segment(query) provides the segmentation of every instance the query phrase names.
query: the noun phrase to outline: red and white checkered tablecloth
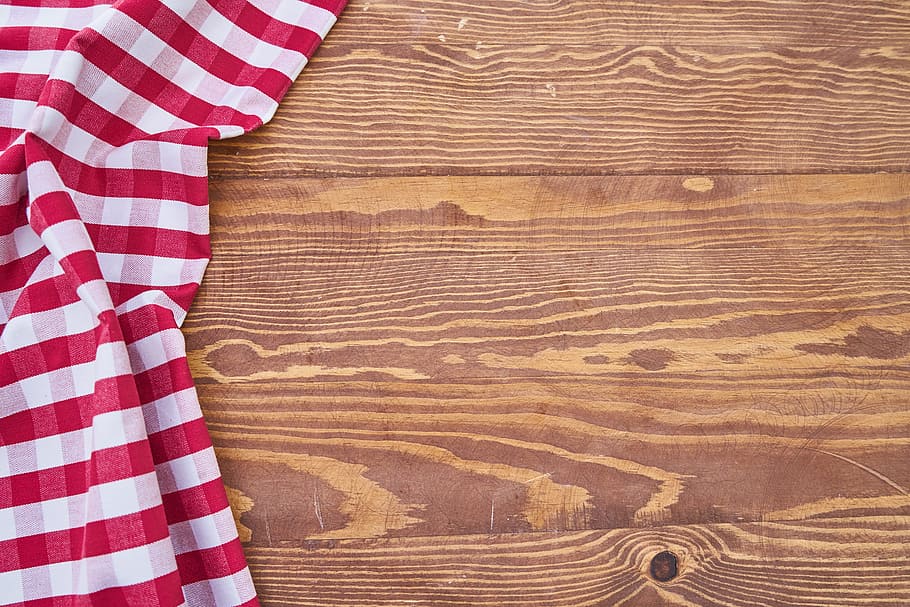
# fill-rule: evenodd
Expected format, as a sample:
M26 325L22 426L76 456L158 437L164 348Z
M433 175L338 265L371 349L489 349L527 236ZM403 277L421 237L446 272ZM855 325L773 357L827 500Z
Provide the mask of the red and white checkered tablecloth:
M186 360L181 326L209 259L206 152L208 140L241 135L271 118L278 102L333 23L346 0L119 0L111 5L88 0L18 0L0 6L0 388L0 605L56 606L256 606L256 599Z

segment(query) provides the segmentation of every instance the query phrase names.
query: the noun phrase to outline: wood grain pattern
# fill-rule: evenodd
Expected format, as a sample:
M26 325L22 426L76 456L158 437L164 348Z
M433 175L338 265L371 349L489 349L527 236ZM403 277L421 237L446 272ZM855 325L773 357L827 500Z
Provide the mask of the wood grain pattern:
M910 167L910 46L611 46L595 44L541 44L517 33L515 38L471 43L398 43L354 44L326 43L298 86L293 87L272 124L243 138L214 145L210 161L213 176L524 174L803 173L905 171Z
M870 0L860 3L843 0L700 0L696 2L681 2L670 0L572 0L550 1L528 0L467 1L435 0L353 0L332 34L331 43L361 45L390 40L419 44L439 42L440 37L452 43L495 43L503 41L525 45L529 42L544 44L576 43L637 45L710 44L744 45L809 43L820 46L884 44L891 45L910 37L910 6L903 0Z
M460 252L537 250L548 251L607 249L638 255L639 249L812 248L836 249L906 247L910 217L910 174L887 175L623 176L418 177L345 179L212 179L211 186L215 263L245 263L249 252L272 256L274 272L291 272L280 266L307 253L336 256L332 262L351 266L382 263L373 253L408 253L417 249L446 249ZM229 280L235 277L216 270L206 280Z
M725 534L773 532L783 547L788 528L810 549L817 526L830 548L859 534L863 522L837 523L862 514L901 528L910 522L910 435L906 400L910 385L910 280L907 276L910 182L905 175L846 176L484 177L212 181L214 258L196 306L185 324L189 354L225 477L238 504L268 603L346 604L329 585L309 598L308 567L277 549L346 538L425 537L426 558L473 555L470 539L450 551L441 536L660 527L640 535L604 535L602 561L618 575L615 598L605 586L582 597L586 582L550 597L544 580L514 595L543 604L659 604L744 604L746 594L718 602L699 585L676 598L641 583L617 537L653 547L667 525L684 525L683 536L709 533L697 525L727 523ZM510 604L497 584L522 586L524 574L505 548L500 578L468 595L435 595L436 573L416 595L417 604ZM381 593L352 593L366 604L392 604L409 596L415 562L404 547ZM798 579L769 544L755 543L741 555L723 556ZM877 563L855 567L856 552L840 552L841 575L889 577ZM765 604L789 604L801 589L780 581ZM346 549L313 556L331 568L348 568ZM568 578L607 575L596 568L564 571ZM877 539L868 539L860 557L873 560ZM900 604L894 592L868 604ZM377 549L374 544L353 544L353 551ZM582 558L566 546L562 558Z
M910 3L904 0L701 0L531 1L354 0L267 128L211 147L213 260L185 330L190 361L251 569L265 607L314 606L784 607L910 606L910 237ZM677 576L656 582L651 559L666 550L677 556Z
M632 606L721 607L862 606L875 605L899 607L910 603L910 581L905 564L910 533L905 521L883 518L840 518L817 522L667 527L645 530L479 537L417 538L372 541L314 542L305 547L249 547L247 554L260 591L270 606L354 605L368 607L459 605L582 607ZM652 555L668 548L681 557L679 577L663 585L648 578L647 569ZM803 538L797 547L791 537Z

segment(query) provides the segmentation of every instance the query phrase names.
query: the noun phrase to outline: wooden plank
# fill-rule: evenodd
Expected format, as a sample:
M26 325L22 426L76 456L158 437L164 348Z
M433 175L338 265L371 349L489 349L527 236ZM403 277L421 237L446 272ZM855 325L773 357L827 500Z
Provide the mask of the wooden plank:
M550 45L522 42L337 44L328 41L284 101L272 124L240 139L212 146L210 173L223 176L522 174L784 173L910 171L910 48L903 46L822 47L768 46L609 46L589 43Z
M527 0L502 0L495 2L475 0L353 0L330 36L332 43L359 45L373 43L379 38L417 44L436 43L442 37L448 42L473 45L477 43L560 44L568 42L598 44L647 45L706 44L747 45L808 43L819 46L892 45L910 36L910 5L902 0L870 0L860 3L847 0L702 0L684 3L673 0L562 0L558 2L542 2Z
M340 261L351 260L365 247L369 252L404 253L423 248L469 251L565 250L665 248L703 249L707 248L906 247L910 206L910 174L877 175L751 175L484 177L425 177L325 179L211 180L213 232L216 250L215 268L236 256L257 252L297 256L308 252L336 254Z
M569 177L212 181L214 261L186 326L190 360L221 462L248 537L293 544L316 539L580 530L690 523L821 520L860 515L896 517L910 516L909 436L910 279L907 275L910 184L906 175L812 176Z
M314 542L304 549L253 544L246 551L263 603L270 606L351 606L363 607L475 605L514 607L533 605L553 607L686 606L692 607L899 606L910 604L910 578L905 567L910 539L907 517L867 519L843 518L812 522L670 527L566 534L536 534L339 542ZM678 556L678 575L667 583L656 582L649 573L653 556L668 550Z

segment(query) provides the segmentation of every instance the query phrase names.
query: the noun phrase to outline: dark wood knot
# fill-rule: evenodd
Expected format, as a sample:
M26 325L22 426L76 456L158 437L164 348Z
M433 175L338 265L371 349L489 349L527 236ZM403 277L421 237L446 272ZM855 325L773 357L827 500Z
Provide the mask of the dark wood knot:
M652 558L650 566L650 574L653 579L660 582L667 582L675 578L678 573L678 557L673 553L669 551L664 551L657 554Z

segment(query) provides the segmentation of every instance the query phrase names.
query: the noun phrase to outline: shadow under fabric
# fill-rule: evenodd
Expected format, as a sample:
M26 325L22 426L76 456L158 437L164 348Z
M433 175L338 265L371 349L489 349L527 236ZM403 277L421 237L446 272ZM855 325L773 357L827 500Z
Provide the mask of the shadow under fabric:
M279 101L340 14L345 0L164 1L126 0L109 4L23 0L0 6L0 514L0 605L55 606L255 606L257 602L186 359L181 326L209 259L207 171L207 141L240 135L271 119Z

